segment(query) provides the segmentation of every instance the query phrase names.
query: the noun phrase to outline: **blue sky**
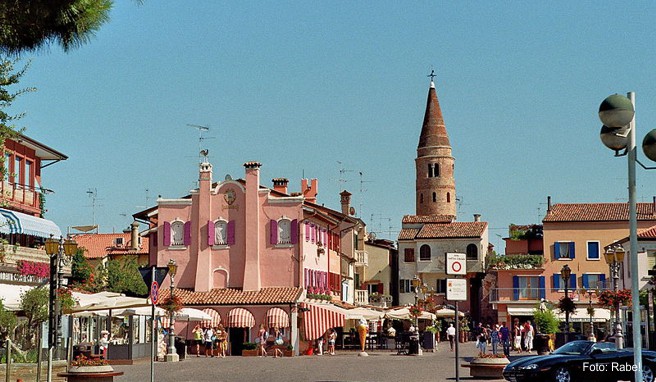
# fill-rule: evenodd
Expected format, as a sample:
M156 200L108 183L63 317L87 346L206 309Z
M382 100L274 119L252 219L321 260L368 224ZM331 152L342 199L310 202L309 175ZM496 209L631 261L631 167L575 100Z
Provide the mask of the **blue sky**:
M338 209L340 187L351 191L360 216L379 237L396 237L402 215L414 213L414 162L431 70L436 70L436 87L456 160L458 221L471 221L475 212L490 224L490 241L502 251L508 225L539 223L544 216L548 194L554 203L627 201L627 159L614 157L599 141L598 104L609 94L636 91L638 141L656 125L656 25L656 5L651 1L615 2L397 2L183 1L147 0L140 6L132 1L117 1L110 20L87 45L66 54L57 47L28 56L32 64L21 84L39 89L16 100L11 111L28 113L22 121L27 135L68 155L69 159L43 170L43 186L56 192L47 198L47 216L65 231L69 226L91 224L94 214L88 190L97 190L95 220L102 232L120 231L130 224L132 214L154 204L158 194L169 199L187 194L197 179L199 132L186 124L210 126L202 147L209 149L215 179L243 177L245 161L262 161L262 181L267 186L274 177L290 178L290 191L299 191L301 176L319 179L319 203ZM638 201L650 201L656 193L656 173L638 170Z

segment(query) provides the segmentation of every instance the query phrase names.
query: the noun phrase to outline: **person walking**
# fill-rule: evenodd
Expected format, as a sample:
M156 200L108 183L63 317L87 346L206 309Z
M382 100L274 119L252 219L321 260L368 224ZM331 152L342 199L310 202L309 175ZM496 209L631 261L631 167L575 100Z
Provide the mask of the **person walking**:
M522 331L520 327L518 322L516 322L514 328L513 332L514 348L518 353L521 353L522 351L521 347Z
M524 344L527 351L529 354L532 350L534 334L534 329L530 322L531 321L526 321L525 326L525 333Z
M208 326L203 333L204 345L205 356L208 357L208 355L214 356L212 346L213 348L213 342L214 332L210 325Z
M192 332L194 338L194 342L196 351L197 358L198 357L200 356L200 346L203 341L203 331L199 324L197 324L194 328Z
M500 339L503 347L503 353L507 358L510 354L510 331L508 327L507 326L506 322L502 322L502 326L499 330Z
M215 334L218 352L217 357L225 358L225 346L224 348L226 337L227 339L227 334L222 324L219 324L216 330Z
M497 353L499 342L499 331L500 327L497 323L492 329L490 335L490 339L492 347L492 351L494 355L497 355Z
M476 345L479 350L479 357L483 357L486 353L487 341L486 329L481 327L481 329L479 332L477 339Z
M337 335L337 334L334 328L331 328L329 337L328 342L328 352L329 354L334 356L335 354L335 346Z
M265 325L261 323L260 328L258 334L259 346L258 351L260 355L260 357L265 357L267 356L266 351L266 344L268 336L268 333Z
M449 341L450 347L450 351L453 352L454 350L454 343L456 334L456 330L452 323L451 323L447 329L446 331L447 337Z

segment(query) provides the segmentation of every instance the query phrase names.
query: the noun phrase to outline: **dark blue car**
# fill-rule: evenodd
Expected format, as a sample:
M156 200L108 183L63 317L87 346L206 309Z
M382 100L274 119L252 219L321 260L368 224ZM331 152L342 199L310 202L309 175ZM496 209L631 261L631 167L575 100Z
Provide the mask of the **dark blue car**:
M567 343L549 355L523 357L508 364L503 371L503 376L507 381L518 382L528 381L533 382L547 381L552 382L569 382L590 381L599 382L608 381L629 380L633 381L635 367L632 349L617 350L613 342L596 342L580 340ZM642 350L642 368L643 382L655 382L656 368L656 351Z

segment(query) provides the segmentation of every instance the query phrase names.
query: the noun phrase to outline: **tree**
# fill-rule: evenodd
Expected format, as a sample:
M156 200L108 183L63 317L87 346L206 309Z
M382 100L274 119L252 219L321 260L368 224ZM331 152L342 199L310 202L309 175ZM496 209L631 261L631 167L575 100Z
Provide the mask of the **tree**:
M37 287L24 292L21 296L20 307L24 312L27 319L25 331L25 343L27 345L23 348L29 348L32 343L33 334L38 332L38 327L44 322L48 320L49 294L48 288Z
M88 42L93 35L109 20L109 13L113 4L112 0L5 0L0 3L0 51L10 55L18 55L22 53L36 51L54 43L59 45L66 51L76 48Z
M109 260L106 265L107 281L107 290L113 292L124 293L130 296L137 296L142 297L148 295L148 290L138 270L138 266L137 259L134 257L125 256L116 260Z
M27 88L11 91L11 87L19 83L21 78L27 69L28 65L17 71L15 69L16 60L11 60L0 57L0 149L4 150L4 143L6 139L14 137L22 130L17 128L13 123L21 118L25 114L12 115L5 111L19 95L36 90L33 88ZM3 154L0 159L0 168L5 168L5 157ZM2 174L6 178L9 174Z
M84 285L88 283L91 277L93 270L91 266L86 258L83 253L85 248L78 248L78 249L72 258L71 271L71 282L77 285Z
M10 334L16 326L17 319L14 313L9 311L5 309L2 299L0 299L0 342L4 343L7 338L11 338Z

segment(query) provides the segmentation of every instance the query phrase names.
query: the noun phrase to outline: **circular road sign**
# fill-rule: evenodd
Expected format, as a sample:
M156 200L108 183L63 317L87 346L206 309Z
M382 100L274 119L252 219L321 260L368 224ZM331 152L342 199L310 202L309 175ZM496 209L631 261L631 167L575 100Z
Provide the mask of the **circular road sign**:
M156 282L158 281L153 281L151 285L150 296L153 304L157 304L159 295L159 284Z
M454 273L456 273L456 274L460 272L462 268L462 263L458 261L453 261L451 267Z

